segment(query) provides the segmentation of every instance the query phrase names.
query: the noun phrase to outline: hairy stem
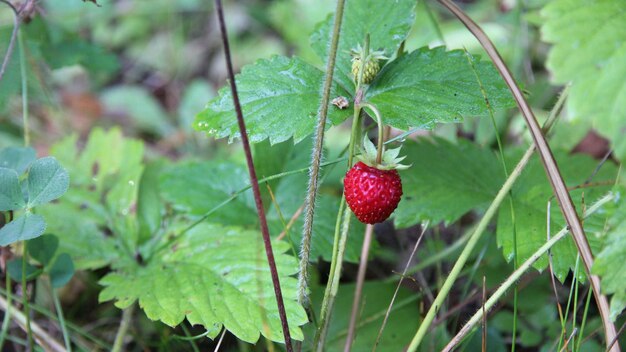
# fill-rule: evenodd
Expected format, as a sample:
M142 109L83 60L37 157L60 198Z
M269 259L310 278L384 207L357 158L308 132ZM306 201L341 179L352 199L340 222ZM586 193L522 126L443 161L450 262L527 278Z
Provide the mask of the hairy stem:
M525 272L540 258L560 240L568 234L568 227L566 226L556 235L549 240L534 253L516 270L512 273L492 295L485 303L484 309L479 309L442 351L448 352L453 350L472 329L479 323L485 312L491 309L510 287L514 285ZM592 206L588 210L584 216L587 217L599 210L605 204L614 199L614 194L608 194L600 199Z
M241 107L239 100L232 64L222 5L221 0L215 0L216 9L218 16L222 41L224 49L229 80L240 133L243 147L246 157L248 170L260 224L264 245L270 271L282 329L285 344L287 352L292 352L292 347L291 338L278 274L275 261L268 227L259 187L258 180L254 165L246 128Z
M591 274L594 259L582 225L550 148L539 126L532 110L528 104L521 90L517 85L508 68L491 41L480 27L450 0L437 0L454 14L478 40L495 65L511 91L526 122L538 151L546 173L553 189L559 205L568 225L571 229L572 237L582 258L585 270L590 282L602 320L605 332L605 338L607 342L612 341L616 335L616 329L610 318L610 310L607 298L601 293L599 276ZM613 346L611 352L620 352L619 346Z
M319 352L323 351L326 337L335 300L338 290L347 238L349 232L351 216L351 210L346 205L345 195L341 199L340 209L336 223L334 240L333 255L331 263L331 269L321 308L320 317L321 321L315 336L314 343L315 349ZM360 140L361 124L361 114L362 112L361 103L364 93L362 86L364 71L361 64L356 80L356 92L354 102L354 112L351 133L348 150L348 168L352 167L355 151L356 142ZM370 38L369 33L366 33L363 47L362 56L369 53ZM343 220L341 220L342 213L343 208ZM338 233L341 227L341 234Z
M323 351L324 346L336 295L338 290L347 238L350 226L351 210L346 206L345 195L343 195L341 201L336 223L334 239L333 253L327 286L325 292L320 313L320 323L314 340L314 344L316 351ZM355 103L355 108L352 129L348 151L348 167L352 167L356 142L359 138L360 126L360 116L361 110ZM360 90L356 92L359 95Z
M338 0L336 9L333 29L324 82L323 84L322 99L320 105L316 132L314 146L310 168L308 189L306 198L305 215L301 246L300 263L298 281L298 299L301 304L307 305L308 301L307 295L308 285L308 269L310 254L311 238L312 234L316 196L318 190L319 170L322 158L325 127L330 99L330 93L332 84L341 26L342 23L345 0Z

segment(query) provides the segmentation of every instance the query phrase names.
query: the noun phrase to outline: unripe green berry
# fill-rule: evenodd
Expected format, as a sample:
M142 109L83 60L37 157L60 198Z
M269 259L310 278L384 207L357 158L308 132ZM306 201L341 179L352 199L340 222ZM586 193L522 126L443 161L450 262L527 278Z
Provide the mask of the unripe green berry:
M368 59L364 67L364 71L363 74L362 83L367 84L371 83L373 81L380 69L380 66L377 59ZM362 61L358 57L353 59L352 66L352 73L354 77L355 81L358 80L359 69Z

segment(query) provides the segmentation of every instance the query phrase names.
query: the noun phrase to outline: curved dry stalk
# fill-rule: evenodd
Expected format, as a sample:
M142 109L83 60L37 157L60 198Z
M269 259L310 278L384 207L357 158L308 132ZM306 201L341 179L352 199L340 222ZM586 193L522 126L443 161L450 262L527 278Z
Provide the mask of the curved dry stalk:
M599 277L590 273L594 258L586 238L582 225L550 148L533 113L522 92L517 85L511 73L491 41L479 26L457 6L449 0L437 0L458 18L477 39L491 59L511 91L526 122L530 131L547 175L566 221L571 230L572 236L581 257L594 294L604 327L607 344L616 337L616 329L610 319L610 311L607 297L601 293ZM610 351L615 352L620 352L619 346L614 346Z

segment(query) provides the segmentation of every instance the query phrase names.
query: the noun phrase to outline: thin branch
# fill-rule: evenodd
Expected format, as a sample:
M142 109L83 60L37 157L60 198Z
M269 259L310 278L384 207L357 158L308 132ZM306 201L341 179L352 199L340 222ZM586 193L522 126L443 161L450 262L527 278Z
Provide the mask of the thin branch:
M292 352L291 338L279 279L274 258L270 236L259 188L258 180L254 166L253 160L244 119L238 95L233 69L228 38L225 23L222 4L221 0L215 0L216 7L220 28L221 36L224 48L227 70L239 127L242 143L246 157L249 174L259 219L267 258L270 269L272 281L283 333L285 345L288 352Z
M355 336L356 328L356 321L358 317L360 309L360 302L362 294L365 276L367 268L368 256L374 230L374 225L368 224L366 227L359 266L353 302L346 341L345 340L344 352L348 352L351 350L351 346Z
M569 351L568 350L567 348L572 339L577 335L579 329L575 328L574 329L567 340L566 341L564 345L559 352Z
M300 269L298 279L298 299L301 304L307 305L308 270L310 254L311 239L313 226L316 196L317 196L319 176L319 170L322 158L324 134L330 100L330 93L332 84L341 26L342 23L345 0L338 0L336 8L331 42L323 86L322 97L319 110L314 146L312 153L309 175L309 181L306 199L305 216L302 238L301 242Z
M429 226L429 221L425 221L422 225L422 230L408 259L407 260L405 267L402 273L393 295L378 333L378 335L374 344L372 351L373 352L375 351L378 345L392 309L394 303L400 288L403 280L406 276L407 272L417 250L425 233Z
M10 59L12 55L19 30L21 22L20 14L27 4L27 2L23 4L22 8L18 11L8 0L0 0L0 2L5 4L10 7L14 14L14 24L10 40L9 41L8 47L1 66L0 67L0 82L4 75L7 66Z
M469 320L451 341L447 345L442 351L448 352L452 351L475 326L476 326L483 316L483 312L490 310L512 285L539 259L551 248L568 234L569 227L566 226L550 240L543 245L528 258L518 269L513 272L491 296L484 305L484 308L479 309ZM613 200L615 196L610 193L603 197L590 207L586 213L585 217L589 216L599 210L607 203Z
M624 322L618 331L615 338L613 339L607 347L607 349L606 351L608 352L618 340L619 337L622 333L626 327L626 322Z
M610 311L607 297L601 293L599 277L591 273L591 269L594 259L586 237L582 225L550 148L532 111L526 100L496 48L480 27L450 0L437 0L449 10L462 22L481 44L495 65L511 91L528 126L557 199L562 212L568 225L571 229L572 236L583 261L586 273L589 278L593 291L603 322L607 344L616 336L616 330L610 318ZM620 351L619 346L615 346L611 351L616 352Z
M483 276L482 285L482 311L483 315L482 322L482 352L486 352L487 350L487 324L486 309L485 305L486 297L486 278L487 277ZM515 340L513 340L513 344L515 344Z

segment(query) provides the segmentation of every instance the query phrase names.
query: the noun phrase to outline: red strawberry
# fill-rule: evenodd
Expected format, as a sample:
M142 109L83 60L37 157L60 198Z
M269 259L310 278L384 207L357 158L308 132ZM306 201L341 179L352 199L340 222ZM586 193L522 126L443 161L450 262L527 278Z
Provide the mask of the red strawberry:
M373 224L382 222L387 219L396 208L402 196L402 185L400 177L396 169L386 170L381 170L367 165L362 162L357 162L347 173L344 182L344 191L347 203L356 216L362 223Z
M405 169L410 166L398 164L404 157L398 158L400 148L387 150L382 153L382 158L377 163L377 149L367 137L363 141L362 153L356 157L360 160L347 172L344 182L344 192L348 206L362 223L373 224L381 222L387 219L396 208L402 196L402 184L397 169Z

